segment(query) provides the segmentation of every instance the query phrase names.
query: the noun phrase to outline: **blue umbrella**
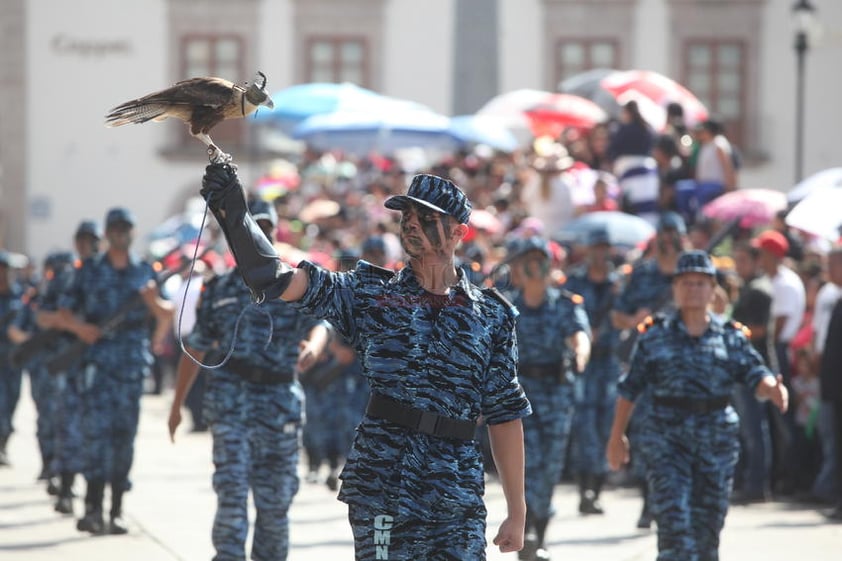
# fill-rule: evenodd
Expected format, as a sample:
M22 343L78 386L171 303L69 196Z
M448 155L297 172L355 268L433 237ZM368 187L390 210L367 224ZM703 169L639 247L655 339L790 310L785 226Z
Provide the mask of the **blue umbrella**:
M407 110L405 111L387 111L376 114L369 114L350 111L339 111L329 114L312 116L301 123L293 130L293 138L305 141L316 149L325 150L339 149L353 154L364 155L374 151L383 154L390 154L398 150L408 148L421 148L447 151L454 149L458 143L450 133L448 117L429 111Z
M254 120L261 122L275 123L290 130L298 123L314 115L327 114L343 108L373 108L383 96L375 92L347 82L343 83L327 83L315 82L291 86L274 93L271 96L275 105L273 110L259 111Z
M603 229L607 232L611 244L628 248L634 247L640 243L647 240L655 234L655 229L648 221L635 215L617 211L599 211L585 214L571 221L553 236L555 240L563 243L586 244L589 232L599 229Z
M512 152L518 147L518 141L514 134L506 127L505 122L492 116L474 115L461 115L450 118L450 132L459 141L468 144L484 144L501 151Z

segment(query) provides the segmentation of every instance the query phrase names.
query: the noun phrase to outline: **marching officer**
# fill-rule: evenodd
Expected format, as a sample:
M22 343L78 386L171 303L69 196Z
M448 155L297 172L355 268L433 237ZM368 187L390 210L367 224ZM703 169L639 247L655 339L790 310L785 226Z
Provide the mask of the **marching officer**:
M493 541L504 553L522 549L526 509L523 491L524 444L521 419L531 411L516 374L515 311L499 294L472 286L453 260L456 247L467 233L471 206L465 194L451 181L427 174L415 175L407 193L385 200L386 208L401 211L401 244L410 259L398 273L360 261L352 272L331 272L305 261L294 269L281 262L249 216L235 167L212 164L206 168L202 192L230 245L248 285L259 299L284 298L328 321L357 351L372 394L342 472L339 499L348 504L357 560L392 559L485 559L486 509L482 498L484 487L483 465L475 437L479 415L485 420L509 511Z
M573 431L577 454L577 470L580 499L578 511L582 514L603 514L599 498L606 474L608 470L604 452L612 424L617 381L620 375L620 366L615 353L617 333L612 324L610 315L614 302L618 279L610 254L611 248L608 232L604 229L596 229L589 234L586 261L582 266L570 271L564 288L583 297L592 336L590 357L583 375L577 378L577 398L574 419Z
M288 509L300 486L297 473L304 395L295 373L312 366L327 344L329 332L326 324L318 322L289 304L278 300L251 307L251 294L237 268L206 281L197 307L196 322L186 341L186 350L199 361L211 356L218 363L231 348L231 355L217 368L209 368L204 398L204 416L212 434L214 463L213 488L218 498L211 539L216 550L214 561L246 561L245 544L248 531L248 495L251 490L257 513L251 555L253 561L281 561L287 558L289 543ZM168 422L171 439L181 421L181 409L188 391L199 371L199 365L184 354L179 361L175 393ZM274 207L261 200L251 203L251 211L268 242L277 223ZM271 341L267 342L267 333L271 333Z
M547 526L553 513L552 504L553 490L563 471L574 410L574 373L584 372L590 352L590 330L582 296L551 286L550 264L551 252L546 239L531 237L513 243L508 255L514 291L508 295L521 314L517 317L518 360L518 377L532 406L532 415L523 420L526 452L526 481L525 486L527 510L525 545L518 558L525 560L550 559L544 543Z
M610 466L616 470L629 459L625 432L636 398L648 390L652 399L642 405L650 409L639 436L638 450L644 456L650 492L650 503L658 528L658 561L717 561L719 537L727 511L731 486L739 449L738 417L728 402L736 383L753 388L758 399L768 399L783 412L787 409L788 395L780 376L773 376L751 344L742 326L733 322L722 322L707 310L714 294L716 270L706 252L694 250L683 253L678 261L673 283L676 310L647 321L645 330L637 342L628 374L620 381L614 421L606 452Z
M13 281L11 274L11 262L9 254L4 250L0 250L0 467L10 465L7 452L8 439L13 431L12 420L20 395L22 369L11 366L10 359L13 344L8 336L7 331L15 318L23 309L23 290L19 284Z
M20 365L29 373L31 392L36 408L36 436L42 460L42 468L37 479L48 481L48 494L58 494L59 489L52 480L56 473L54 463L56 445L58 386L55 377L49 372L45 360L51 355L42 351ZM60 294L60 283L73 266L73 255L69 252L53 252L44 259L43 272L39 287L28 290L24 297L25 306L13 321L8 330L9 337L17 345L21 345L42 330L37 321L37 316L41 310L55 312ZM56 340L50 347L58 347L60 342Z
M620 331L617 347L617 355L623 369L627 370L631 352L638 334L637 327L645 318L655 313L667 310L673 306L671 285L678 258L682 250L688 246L686 225L680 215L671 211L660 214L657 224L653 257L641 261L634 266L622 290L616 299L612 315L613 326ZM648 488L645 481L645 468L642 457L635 453L636 432L645 422L644 412L648 409L641 406L633 419L630 431L630 439L632 443L632 474L639 482L643 499L643 503L637 524L637 528L646 529L651 526L652 514L648 506Z
M130 486L129 475L132 463L144 380L150 370L153 359L151 352L161 348L170 328L172 305L161 298L154 270L150 264L137 258L131 251L135 221L130 211L122 206L108 210L105 221L105 237L109 245L105 252L82 262L74 274L71 286L62 296L59 303L59 326L89 345L78 375L82 398L82 432L85 442L85 458L84 475L86 480L85 515L77 522L77 529L97 535L103 533L124 534L128 531L122 517L122 498ZM110 518L106 527L103 516L103 498L106 483L110 486ZM99 325L122 312L125 318L113 329L105 331ZM155 330L150 339L149 316L155 318Z

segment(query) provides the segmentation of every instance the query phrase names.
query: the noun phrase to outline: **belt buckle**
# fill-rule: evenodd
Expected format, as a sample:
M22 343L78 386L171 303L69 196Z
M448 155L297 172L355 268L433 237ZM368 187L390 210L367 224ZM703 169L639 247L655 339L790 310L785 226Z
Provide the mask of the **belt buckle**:
M417 430L420 432L431 435L435 435L440 417L438 414L427 411L422 411L417 424Z

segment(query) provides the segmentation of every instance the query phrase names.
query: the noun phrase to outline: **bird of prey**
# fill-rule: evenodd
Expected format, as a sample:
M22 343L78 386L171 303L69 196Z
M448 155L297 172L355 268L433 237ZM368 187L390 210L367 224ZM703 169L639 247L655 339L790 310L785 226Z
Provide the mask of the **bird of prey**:
M180 81L170 87L121 104L113 108L106 116L106 126L115 127L131 123L143 123L150 120L161 121L171 117L180 119L188 125L190 134L201 141L207 146L209 158L212 162L226 162L231 160L230 155L223 153L213 142L209 135L211 129L225 119L242 118L252 113L261 105L274 108L273 102L265 90L266 76L258 71L252 84L239 85L219 77L198 77Z

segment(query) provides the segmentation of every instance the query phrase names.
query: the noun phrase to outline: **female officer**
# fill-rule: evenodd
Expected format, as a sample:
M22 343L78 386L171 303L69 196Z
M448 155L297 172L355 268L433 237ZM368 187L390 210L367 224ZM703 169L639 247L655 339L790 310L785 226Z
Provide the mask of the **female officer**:
M758 399L770 399L782 412L787 409L788 395L780 376L774 377L751 345L741 324L717 321L707 310L715 285L715 270L708 255L700 250L684 252L679 258L673 284L676 311L646 321L632 358L629 372L619 383L614 423L606 451L610 466L615 470L628 460L628 442L624 433L636 399L647 387L652 397L647 421L640 436L640 449L645 459L651 504L658 528L658 561L718 561L719 535L723 527L738 449L738 417L727 401L737 381L753 388Z

